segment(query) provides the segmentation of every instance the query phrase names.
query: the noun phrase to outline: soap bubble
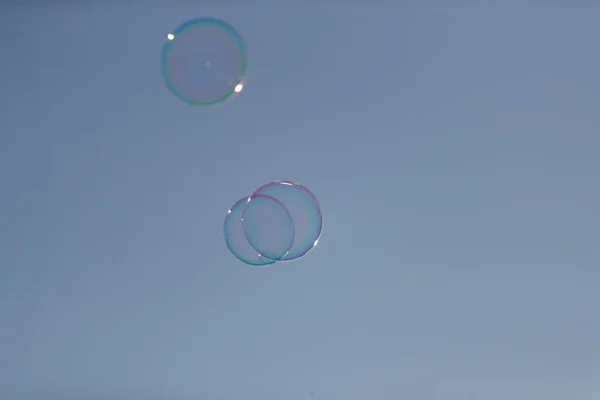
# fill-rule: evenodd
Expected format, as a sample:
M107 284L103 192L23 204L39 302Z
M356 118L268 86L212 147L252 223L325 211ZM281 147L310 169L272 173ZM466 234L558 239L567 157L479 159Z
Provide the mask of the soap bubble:
M232 95L241 91L246 70L247 60L245 45L241 36L232 26L223 21L212 18L197 18L184 23L168 35L162 51L162 70L165 83L168 89L181 100L192 105L209 105L224 101Z
M305 187L297 183L289 181L275 181L264 185L257 189L252 196L269 196L275 198L283 204L290 214L293 221L295 231L293 244L289 250L279 261L290 261L301 257L310 251L318 242L322 229L322 216L320 206L315 196Z
M244 233L249 244L253 248L262 256L272 260L279 260L287 254L294 241L294 226L292 218L287 208L276 199L270 196L258 194L249 198L242 212L242 222Z
M245 197L236 202L227 213L224 225L224 235L227 246L232 254L241 261L247 264L255 266L261 266L273 264L287 253L293 242L294 236L294 229L292 220L286 208L277 200L269 196L259 196L253 198ZM256 247L261 248L259 252Z

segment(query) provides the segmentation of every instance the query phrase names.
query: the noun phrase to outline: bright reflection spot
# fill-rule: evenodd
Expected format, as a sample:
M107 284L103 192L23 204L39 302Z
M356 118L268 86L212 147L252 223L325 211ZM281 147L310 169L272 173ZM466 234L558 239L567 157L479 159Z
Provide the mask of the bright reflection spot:
M241 82L239 83L235 86L234 91L236 93L240 93L242 90L244 85Z
M174 35L173 33L169 33L167 36L168 41L169 40L173 40L175 36Z

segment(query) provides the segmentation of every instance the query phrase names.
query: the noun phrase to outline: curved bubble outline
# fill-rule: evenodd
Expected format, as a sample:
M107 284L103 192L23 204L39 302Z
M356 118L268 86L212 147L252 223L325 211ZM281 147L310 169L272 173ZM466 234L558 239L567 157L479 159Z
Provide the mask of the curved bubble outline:
M318 235L314 242L312 246L294 258L286 259L287 252L276 262L288 262L299 259L307 254L314 249L317 245L322 234L323 228L323 216L319 201L313 193L306 187L296 182L285 180L279 181L273 181L262 185L257 189L253 193L248 199L250 200L253 196L260 196L273 197L258 193L259 191L268 186L274 184L282 184L299 187L303 191L309 195L314 202L317 207L317 210L319 214L319 226ZM282 202L277 199L275 199L283 205L287 211L287 207ZM294 243L293 241L288 252L293 248ZM244 229L244 233L247 237L245 230ZM293 217L292 220L293 223ZM294 238L295 241L295 235Z
M194 18L186 22L181 25L171 33L176 37L180 33L192 25L214 25L228 32L237 44L237 47L241 54L243 62L240 74L237 78L237 80L226 94L215 100L211 101L195 101L179 93L172 84L168 76L167 60L167 56L174 40L167 40L163 47L161 58L161 68L165 84L171 93L182 101L191 105L207 106L216 104L227 100L235 91L236 85L243 81L246 73L247 65L247 53L244 41L238 31L229 24L221 20L210 17Z
M227 225L229 217L233 210L240 206L241 203L245 203L241 212L242 216L246 205L251 200L251 196L246 196L237 201L228 211L223 224L223 233L226 245L230 252L232 254L240 261L248 265L255 267L265 267L274 264L279 261L270 259L262 255L251 245L243 228L243 221L239 221L242 225L242 230L248 244L257 254L260 261L254 262L240 258L237 253L237 252L231 245L227 233ZM279 200L267 195L259 195L262 197L267 197L281 205L287 213L293 224L293 220L287 209ZM293 238L290 247L293 245Z
M295 239L295 229L293 221L291 214L285 205L279 200L269 195L265 195L261 194L256 195L252 195L247 197L246 205L244 207L242 211L242 226L244 234L249 245L256 251L260 258L267 260L272 260L275 262L283 261L282 260L292 247L294 243ZM291 222L294 228L291 239L286 251L278 258L272 258L262 255L260 251L254 246L248 236L246 231L246 227L244 221L244 214L245 214L247 205L249 204L254 197L259 197L266 198L272 200L280 205L285 212L286 215Z
M223 233L226 245L230 252L232 254L240 261L248 265L256 267L265 267L273 264L277 262L264 257L257 253L259 259L264 259L264 261L260 263L247 260L240 258L235 250L231 245L227 233L227 227L228 221L233 210L237 208L242 203L247 203L249 196L242 198L235 203L228 211L225 219L223 225ZM242 222L240 219L238 222Z

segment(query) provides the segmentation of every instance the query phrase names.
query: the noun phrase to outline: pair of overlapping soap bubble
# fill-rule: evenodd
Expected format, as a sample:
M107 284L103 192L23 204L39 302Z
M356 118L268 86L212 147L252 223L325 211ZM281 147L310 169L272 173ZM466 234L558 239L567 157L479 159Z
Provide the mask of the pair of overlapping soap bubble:
M226 244L232 254L241 261L247 264L255 266L263 266L281 262L295 260L305 255L317 245L323 226L323 218L318 200L307 188L297 183L286 181L274 181L260 187L251 195L243 198L236 202L227 213L224 224L224 235Z
M247 56L245 44L241 36L232 26L221 20L209 17L193 19L184 23L173 31L167 34L167 39L163 47L161 62L164 81L169 91L182 101L192 105L203 106L212 105L225 101L233 95L242 91L247 67Z

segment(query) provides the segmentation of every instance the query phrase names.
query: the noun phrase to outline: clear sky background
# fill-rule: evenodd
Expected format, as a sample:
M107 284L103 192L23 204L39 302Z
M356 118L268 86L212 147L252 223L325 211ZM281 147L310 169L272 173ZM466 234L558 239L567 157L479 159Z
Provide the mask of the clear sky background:
M600 6L547 4L445 5L337 4L328 7L258 4L213 8L181 3L169 6L154 4L58 6L0 9L0 339L0 398L10 400L313 400L360 400L564 400L600 399L600 155L600 54ZM247 267L228 253L221 231L227 208L265 182L282 179L298 181L311 189L321 202L325 224L319 247L300 260L266 268ZM209 15L229 21L246 38L249 55L248 83L242 95L219 107L196 108L180 102L163 87L159 55L167 33L187 19Z

